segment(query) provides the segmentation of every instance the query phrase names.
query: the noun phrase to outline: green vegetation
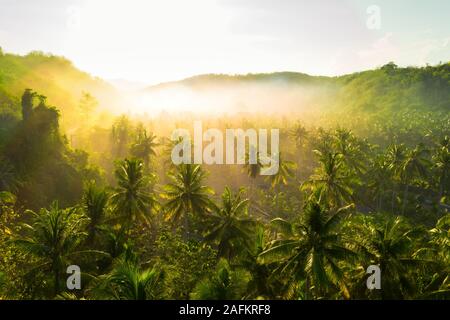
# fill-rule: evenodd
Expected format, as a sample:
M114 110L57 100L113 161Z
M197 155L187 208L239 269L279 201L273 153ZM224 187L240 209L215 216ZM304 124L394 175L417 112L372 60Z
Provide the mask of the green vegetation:
M186 80L183 84L198 88L232 86L242 82L278 86L277 81L290 84L289 90L323 87L327 93L308 115L292 113L273 115L239 114L218 118L204 116L203 127L228 128L279 128L281 153L279 174L265 178L259 175L262 165L174 165L169 161L173 142L168 139L173 128L192 128L192 116L159 114L143 117L107 115L100 121L94 114L106 104L99 92L111 92L104 83L78 71L65 59L33 53L24 57L0 54L0 298L5 299L450 299L450 181L449 177L450 159L450 64L421 68L399 68L391 63L379 69L336 78L316 77L292 73L238 76L204 76ZM70 291L65 286L67 266L79 265L82 273L81 290ZM382 269L382 290L367 290L367 266L377 264Z

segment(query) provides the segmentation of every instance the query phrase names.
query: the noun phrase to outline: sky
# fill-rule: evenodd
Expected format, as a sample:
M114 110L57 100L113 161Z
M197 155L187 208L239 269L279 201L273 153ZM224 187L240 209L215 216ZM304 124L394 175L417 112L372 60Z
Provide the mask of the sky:
M391 61L401 66L433 64L450 61L450 1L444 0L197 0L0 0L0 46L6 52L22 54L37 50L64 56L72 61L78 68L105 79L119 79L148 84L181 79L198 74L211 73L239 74L282 71L296 71L316 75L339 75L377 67Z

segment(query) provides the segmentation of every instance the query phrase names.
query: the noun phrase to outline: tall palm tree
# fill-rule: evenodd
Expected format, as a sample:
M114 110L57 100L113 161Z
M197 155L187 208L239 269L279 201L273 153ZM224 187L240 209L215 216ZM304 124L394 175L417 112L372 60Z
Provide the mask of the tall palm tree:
M380 156L375 159L372 164L366 175L368 182L367 186L369 190L373 193L377 211L381 211L383 197L388 190L391 186L391 173L389 169L389 165L384 157Z
M32 255L40 261L38 265L31 270L49 270L53 275L54 294L57 295L61 289L60 285L61 277L64 267L70 265L69 260L74 255L82 252L76 250L87 234L83 230L83 226L86 222L85 218L79 214L75 208L63 209L59 208L58 203L54 201L49 210L41 209L38 214L32 211L26 211L33 215L32 224L23 224L26 236L15 238L14 243L25 252Z
M157 137L153 133L148 134L144 128L138 129L138 131L134 142L131 147L131 155L135 157L143 160L146 168L148 168L151 156L156 156L155 148L159 145L156 141Z
M424 294L420 298L426 298L437 299L441 298L446 300L450 299L450 239L449 235L450 225L450 214L447 214L438 220L434 228L428 231L429 239L428 244L415 252L413 257L430 261L433 261L430 268L425 271L432 276L424 289Z
M237 253L242 251L243 248L247 247L251 239L252 230L256 225L256 221L252 219L248 216L248 199L243 199L243 194L241 190L237 195L233 195L231 191L227 186L222 196L222 206L210 215L208 217L211 227L205 237L206 241L213 241L218 243L218 256L227 258L229 260Z
M391 212L394 213L394 207L396 196L396 188L395 179L400 179L400 174L405 157L405 148L403 144L393 144L388 147L386 155L387 160L389 164L388 167L391 172L394 182L392 187L391 208Z
M222 258L217 265L215 274L204 279L198 283L191 294L191 299L197 300L236 300L241 299L244 297L248 281L250 280L250 276L245 271L237 269L236 270L232 270L227 260Z
M322 200L327 201L331 206L338 207L353 200L353 191L351 185L351 178L345 170L342 155L339 153L326 152L324 153L315 149L315 153L319 156L320 167L312 177L307 181L303 183L302 188L309 188L313 190L320 190Z
M408 195L409 187L412 179L417 178L425 178L428 174L428 170L429 162L427 158L429 151L424 148L423 145L419 145L412 150L408 151L404 160L401 167L400 176L402 181L404 185L404 191L402 209L402 214L404 214L406 206Z
M432 158L434 167L437 172L439 178L438 185L439 183L438 202L442 199L443 195L446 195L448 191L450 178L449 171L450 173L450 154L449 150L450 144L450 138L446 135L440 142L435 151Z
M335 143L337 152L341 154L344 162L349 169L356 173L361 173L365 168L363 161L363 155L360 149L356 139L352 132L350 130L342 129L337 129L335 133Z
M154 195L149 192L148 180L144 173L144 166L142 160L138 159L126 159L118 164L116 168L115 174L117 182L117 187L115 188L111 198L114 208L122 224L122 230L138 219L149 225L148 215L159 205Z
M143 270L134 259L127 259L121 258L118 261L112 271L108 274L99 278L100 282L97 286L93 288L92 292L94 296L103 299L130 300L144 300L161 299L161 294L162 282L164 279L164 273L155 267L146 269Z
M132 130L132 124L127 116L123 115L116 120L112 126L111 131L111 136L113 149L113 153L116 158L121 158L125 157L128 150L129 143L130 137Z
M246 298L257 298L261 297L266 298L275 298L274 284L279 284L275 282L272 276L271 268L267 265L261 262L258 258L261 253L267 248L269 241L268 233L261 225L256 228L256 236L252 237L252 242L243 258L241 260L242 266L251 273L252 277L248 285L247 294Z
M331 288L340 289L344 295L348 297L348 293L344 281L344 275L339 266L339 261L353 259L355 254L341 243L341 238L336 227L342 216L343 212L350 207L343 207L332 213L317 200L312 198L305 208L303 219L298 225L279 218L273 220L272 224L280 233L281 238L274 241L270 247L260 254L260 260L267 263L280 261L279 271L286 274L287 278L293 284L299 282L302 278L306 278L306 299L309 292L312 287L316 297L323 296Z
M300 123L299 122L289 131L289 135L294 139L297 153L297 168L300 168L302 160L303 155L307 144L309 133L305 127ZM298 175L298 172L295 173Z
M175 146L183 142L183 136L182 138L181 136L174 140L164 137L161 138L159 144L163 146L162 155L163 160L162 158L163 165L166 170L168 168L173 169L177 166L173 163L172 158L172 152Z
M99 228L103 222L108 208L108 204L109 196L106 190L101 189L96 186L94 182L89 182L86 187L83 196L83 209L86 215L89 219L89 223L87 227L88 236L87 241L88 244L92 244L100 230Z
M272 188L276 188L274 187L281 185L286 185L288 184L288 180L293 177L296 167L296 165L294 162L286 160L283 159L281 153L279 154L278 167L278 171L276 174L268 176L267 178L271 183Z
M412 254L414 240L417 234L421 230L415 229L411 229L402 217L393 217L383 224L377 224L366 220L363 225L359 226L360 230L358 239L355 242L355 249L365 260L367 265L378 265L382 273L381 280L381 297L384 299L395 299L411 297L413 287L412 278L409 270L418 268L423 262L417 259L411 258Z
M247 171L247 175L252 179L256 179L260 174L264 166L262 163L260 153L256 151L255 147L250 147L251 151L247 152L246 155L245 163L244 167ZM251 155L254 152L256 158L256 162L254 163L250 163Z
M302 149L305 145L305 143L309 133L308 132L306 128L299 122L297 122L293 128L289 131L289 135L293 138L296 144L297 149Z
M166 219L174 223L178 222L182 217L184 221L184 226L186 234L189 232L188 219L190 215L197 216L201 216L211 211L213 204L209 196L213 194L213 190L207 186L203 184L206 176L205 172L201 169L200 165L188 164L180 164L176 169L169 173L169 178L171 182L165 186L165 191L161 196L166 200L165 207L166 215Z

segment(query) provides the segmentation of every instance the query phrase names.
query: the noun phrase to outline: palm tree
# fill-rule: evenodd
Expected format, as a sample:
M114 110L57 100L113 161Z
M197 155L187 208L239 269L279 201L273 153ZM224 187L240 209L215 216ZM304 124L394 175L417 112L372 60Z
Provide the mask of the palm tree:
M277 284L271 276L272 275L271 268L267 265L261 262L258 258L261 253L267 248L269 241L267 233L263 226L258 226L256 230L256 236L252 237L252 241L249 247L247 248L246 253L242 260L242 266L251 273L252 277L248 285L247 294L246 298L257 298L261 297L266 298L275 298L275 291L273 287Z
M270 247L260 254L261 261L267 263L280 262L279 271L287 276L293 286L302 279L306 277L306 299L312 287L316 297L323 296L331 287L340 288L344 296L348 297L347 289L344 283L344 275L338 264L342 260L348 260L354 257L354 253L341 243L341 237L335 228L342 217L342 213L349 208L349 206L341 208L334 212L330 211L317 200L312 198L306 206L301 223L295 224L279 218L272 220L272 224L280 233L281 238L274 241Z
M359 237L355 242L355 248L361 257L365 258L366 264L371 265L378 265L382 273L381 282L381 297L384 299L397 299L411 296L413 286L412 281L412 277L409 271L414 266L416 270L424 262L417 259L411 258L415 235L421 230L415 229L411 229L401 217L395 217L389 219L386 223L379 225L366 220L360 228Z
M148 188L148 180L144 173L143 161L139 159L126 159L118 164L115 173L117 181L117 185L111 198L115 212L119 215L119 219L122 223L122 230L138 219L149 225L148 217L152 210L156 208L158 203L154 195L149 192Z
M402 164L400 174L401 179L404 184L404 192L402 210L402 214L404 214L408 195L409 187L412 179L417 178L425 178L428 174L428 170L429 162L427 158L429 151L425 149L422 145L418 145L417 147L407 153L403 163Z
M33 216L32 225L26 224L23 225L27 236L15 238L14 243L25 252L33 256L39 260L39 265L34 267L32 271L37 270L48 270L53 273L54 283L53 281L55 295L59 294L61 277L64 267L70 265L69 261L72 256L78 253L83 253L80 251L76 251L78 245L82 242L86 235L83 229L86 219L78 213L75 208L64 209L60 209L57 202L54 202L49 209L41 209L38 214L32 211L26 211Z
M244 168L246 168L248 176L252 179L255 179L260 175L261 171L264 166L262 163L260 153L256 151L255 147L251 146L251 150L245 154L247 155L246 156ZM256 163L250 163L251 157L251 156L254 153L256 159Z
M132 129L132 124L127 116L123 115L116 120L112 126L111 131L111 137L113 149L113 153L116 158L121 158L125 157L127 152L131 133Z
M251 233L257 222L248 216L248 199L243 199L242 189L237 195L233 195L230 189L227 186L222 196L222 206L210 215L207 217L211 224L210 230L204 238L208 241L213 241L218 243L218 257L226 257L229 261L236 253L241 251L242 247L247 247L251 239Z
M371 169L367 172L366 176L368 181L369 181L367 185L369 190L373 193L376 203L377 212L381 210L383 197L389 189L391 185L391 173L389 169L389 165L382 156L376 158L372 164Z
M242 270L232 270L226 259L221 259L217 265L215 274L199 282L191 294L191 299L198 300L235 300L242 299L245 294L246 288L250 278L249 274Z
M283 160L280 152L279 156L278 165L278 171L276 174L268 176L268 179L271 183L272 188L274 188L279 185L286 185L288 184L288 180L293 177L293 173L296 169L296 165L293 161Z
M402 166L404 162L405 156L405 149L403 144L393 144L388 147L386 155L387 160L389 164L388 167L391 172L393 179L399 178ZM396 192L395 179L392 187L391 208L391 212L394 213L394 204L396 196Z
M337 152L341 154L346 165L349 169L356 173L360 173L364 170L363 159L363 155L361 151L354 135L350 130L342 129L337 129L335 135L335 143Z
M305 142L308 136L308 132L306 128L299 122L297 122L295 126L291 129L289 133L290 135L294 140L296 144L297 149L301 149L305 146Z
M436 150L432 158L434 167L436 170L439 178L439 184L438 201L441 201L442 197L447 194L449 185L450 178L449 174L450 170L450 154L449 150L450 142L450 138L446 135L441 141Z
M135 140L131 147L131 155L135 157L143 160L146 168L148 168L151 155L152 156L156 156L155 148L159 145L156 141L157 137L151 133L147 135L147 131L143 128L139 128L138 132Z
M183 142L183 136L182 138L181 136L174 140L164 137L161 138L159 144L163 146L162 155L163 160L162 158L163 165L165 169L169 168L172 169L176 168L176 166L172 160L172 152L175 146Z
M92 244L95 239L97 234L100 230L99 228L103 221L105 217L108 206L109 195L106 191L101 189L96 186L94 182L90 182L86 186L83 197L83 209L86 215L89 219L89 223L87 227L88 236L87 241L88 244Z
M188 221L189 215L197 216L201 216L211 211L213 204L209 197L213 192L211 188L203 184L206 175L199 165L187 164L181 164L173 171L169 173L169 178L171 182L165 186L165 191L161 196L167 200L165 205L166 219L174 223L178 222L183 217L186 236L189 228Z
M345 202L350 203L353 199L353 192L351 186L351 179L343 167L343 159L340 153L323 152L316 150L314 150L319 157L320 167L311 178L311 179L303 183L302 188L310 188L314 190L320 190L322 200L327 201L332 206L338 207L342 206Z
M108 274L99 278L100 282L92 291L94 296L103 299L130 300L144 300L161 299L162 283L164 279L164 273L155 267L142 270L135 259L127 259L121 258L118 261L112 271Z

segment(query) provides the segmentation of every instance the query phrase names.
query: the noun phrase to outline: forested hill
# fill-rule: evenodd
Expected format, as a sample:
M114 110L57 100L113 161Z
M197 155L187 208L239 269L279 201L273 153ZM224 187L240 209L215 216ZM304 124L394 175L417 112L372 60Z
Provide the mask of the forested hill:
M221 88L231 90L249 85L256 86L261 85L264 91L271 89L288 88L284 95L289 95L298 88L322 88L316 94L326 98L320 101L327 104L326 108L333 107L338 111L381 113L401 111L412 109L426 111L450 111L450 63L419 68L415 67L399 68L393 63L389 63L381 68L337 77L310 76L302 73L290 72L282 72L262 74L232 75L215 74L201 75L174 82L164 83L146 88L146 92L153 92L164 89L176 88L181 86L203 93Z
M108 83L79 70L68 60L62 57L50 55L39 52L32 52L24 56L2 53L0 47L0 110L2 114L9 113L20 116L20 98L26 88L30 88L41 93L47 97L49 105L54 105L63 113L63 118L71 118L78 113L78 105L83 92L89 92L100 102L100 106L113 110L117 107L120 100L115 88Z
M436 66L399 68L392 62L380 68L338 77L311 76L306 74L294 72L281 72L261 74L233 75L214 74L200 75L179 81L163 83L143 89L142 94L152 94L161 90L186 88L200 96L211 94L213 103L222 99L216 95L219 93L235 97L219 107L226 110L239 111L245 105L255 105L242 111L270 111L270 105L278 112L306 109L334 110L351 113L358 112L386 115L398 111L413 110L450 112L450 63L442 64ZM61 57L35 52L22 56L2 53L0 48L0 113L3 119L9 115L20 118L20 97L26 88L30 88L47 96L49 105L55 105L62 113L62 123L67 119L75 119L79 112L78 107L83 92L89 92L100 102L100 106L111 111L127 111L130 107L123 96L109 83L79 70L68 60ZM151 115L154 105L149 105L147 109Z

